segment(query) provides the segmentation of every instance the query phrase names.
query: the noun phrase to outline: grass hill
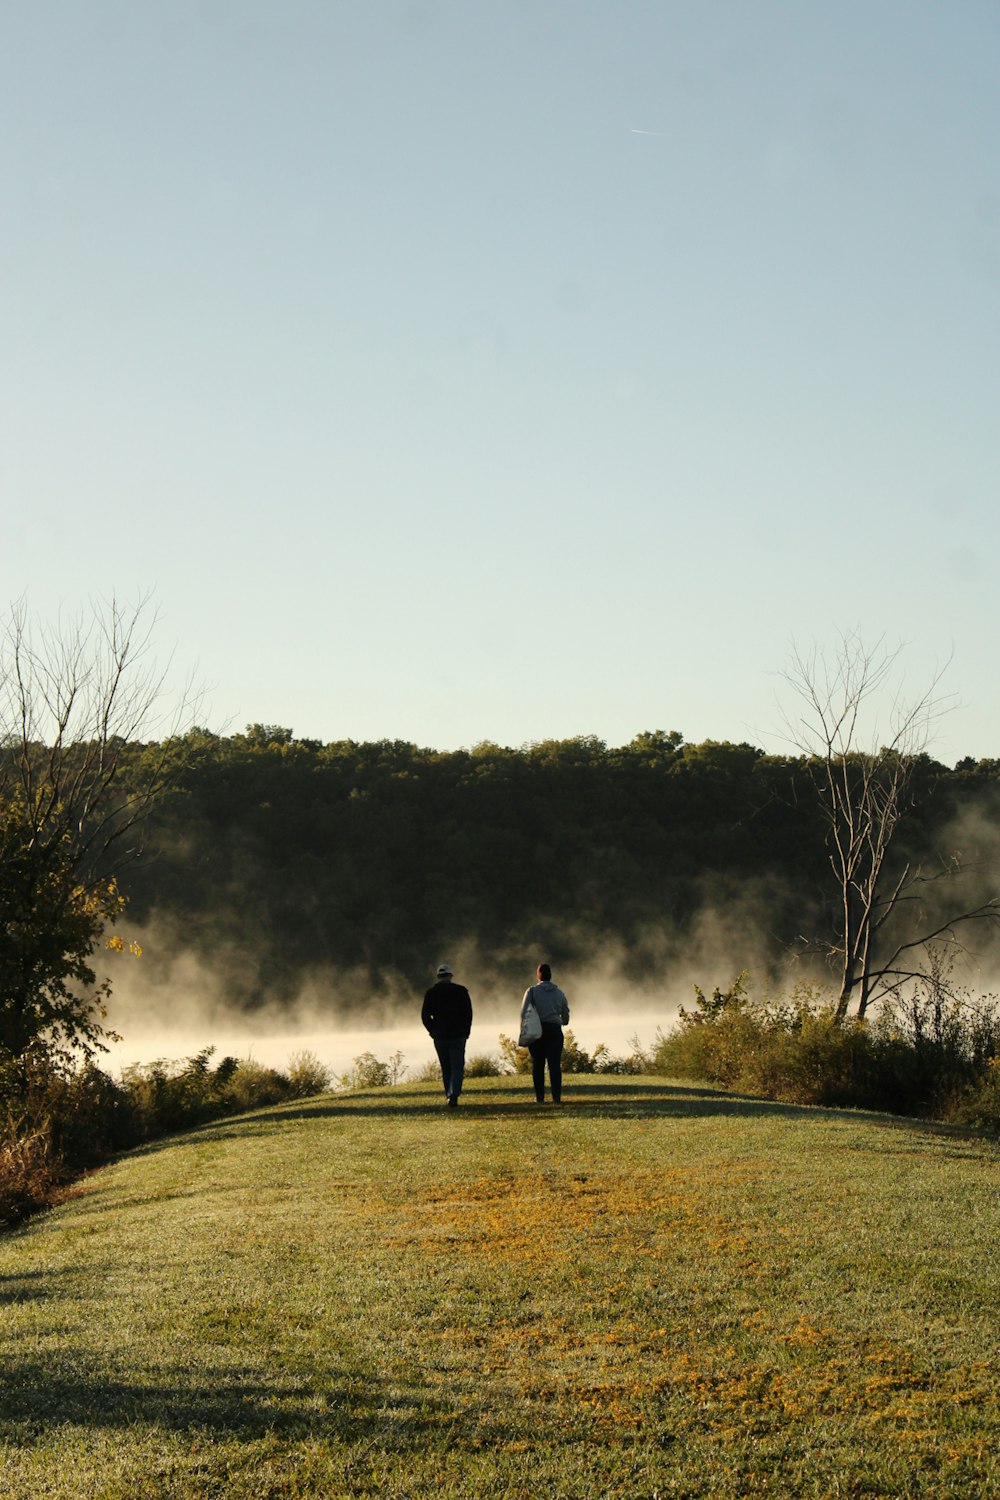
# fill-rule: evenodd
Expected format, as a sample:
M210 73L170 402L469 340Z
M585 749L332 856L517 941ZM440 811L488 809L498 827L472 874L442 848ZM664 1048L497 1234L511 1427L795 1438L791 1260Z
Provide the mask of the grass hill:
M87 1178L64 1204L0 1239L0 1491L6 1498L373 1497L948 1496L1000 1496L1000 1147L915 1121L770 1104L656 1079L569 1078L564 1108L534 1106L525 1078L473 1080L456 1112L427 1084L296 1103L221 1122L138 1151Z

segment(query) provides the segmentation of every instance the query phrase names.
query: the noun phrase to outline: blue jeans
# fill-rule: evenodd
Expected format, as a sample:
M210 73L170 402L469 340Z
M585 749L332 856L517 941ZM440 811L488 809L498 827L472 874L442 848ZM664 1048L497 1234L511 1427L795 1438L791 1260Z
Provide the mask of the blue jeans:
M545 1066L548 1065L552 1097L556 1103L561 1099L562 1074L561 1059L563 1051L563 1032L560 1023L542 1023L542 1037L528 1045L532 1060L532 1073L536 1099L541 1103L544 1099Z
M434 1045L439 1059L445 1093L450 1097L457 1097L461 1094L464 1075L466 1040L465 1036L455 1038L434 1038Z

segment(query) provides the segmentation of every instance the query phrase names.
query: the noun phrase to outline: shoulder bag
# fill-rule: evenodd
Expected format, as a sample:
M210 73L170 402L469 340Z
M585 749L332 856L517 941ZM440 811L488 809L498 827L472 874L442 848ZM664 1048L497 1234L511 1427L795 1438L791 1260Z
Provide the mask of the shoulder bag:
M542 1024L533 1001L533 988L532 986L527 1004L524 1009L520 1030L518 1046L525 1047L542 1037Z

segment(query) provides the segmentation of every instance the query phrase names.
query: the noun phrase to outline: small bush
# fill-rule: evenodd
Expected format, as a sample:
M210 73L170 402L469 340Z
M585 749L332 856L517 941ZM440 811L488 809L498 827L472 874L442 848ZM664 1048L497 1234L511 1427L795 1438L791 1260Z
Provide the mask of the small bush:
M203 1122L234 1107L231 1091L239 1066L234 1059L224 1058L216 1071L211 1066L212 1046L191 1057L177 1062L161 1059L145 1065L134 1065L123 1072L123 1083L137 1112L141 1135L145 1137L177 1131Z
M333 1078L332 1069L321 1063L310 1050L301 1050L290 1056L287 1074L293 1097L299 1098L312 1096L326 1092L330 1088Z
M501 1033L498 1038L499 1042L501 1061L500 1065L502 1073L508 1076L514 1074L529 1074L532 1070L532 1060L528 1048L519 1046L513 1038Z
M64 1165L54 1151L50 1135L39 1128L25 1135L18 1135L10 1124L0 1138L0 1224L11 1225L50 1202L54 1191L68 1176Z
M127 1089L93 1064L89 1062L76 1073L53 1080L49 1090L50 1118L55 1149L73 1168L90 1167L136 1143L139 1116Z
M289 1077L276 1070L258 1063L251 1059L239 1061L220 1095L227 1112L241 1112L280 1103L295 1096Z
M502 1076L503 1071L500 1061L494 1056L483 1054L478 1054L467 1059L465 1067L465 1076L471 1078L489 1078Z
M989 1059L983 1076L949 1104L945 1111L945 1117L954 1123L989 1132L993 1134L1000 1132L1000 1056Z
M642 1047L637 1037L632 1037L628 1043L632 1050L626 1056L618 1056L611 1053L605 1044L599 1043L593 1053L594 1071L599 1074L626 1076L637 1076L651 1071L650 1056Z
M632 1053L625 1057L617 1057L611 1054L605 1044L599 1043L592 1054L588 1054L578 1043L573 1032L567 1028L564 1034L564 1047L562 1061L563 1072L569 1074L639 1074L652 1071L649 1058L642 1050L637 1038L631 1038ZM532 1061L529 1049L521 1047L510 1037L499 1034L500 1054L498 1073L507 1075L532 1073Z
M593 1074L596 1070L594 1058L580 1046L572 1030L568 1029L564 1032L564 1042L562 1058L562 1067L564 1074Z
M390 1086L399 1082L406 1073L402 1053L397 1051L386 1061L380 1060L369 1050L354 1058L352 1068L338 1079L340 1089L350 1091Z
M696 1007L691 1011L682 1010L676 1027L667 1035L658 1030L649 1059L651 1072L696 1078L767 1097L801 1103L874 1109L902 1114L989 1121L995 1084L988 1074L989 1056L1000 1053L1000 1023L994 997L959 996L943 989L932 971L896 1007L884 1007L872 1019L837 1021L832 1005L816 992L802 987L785 1000L752 997L744 973L725 992L717 988L710 998L696 987Z

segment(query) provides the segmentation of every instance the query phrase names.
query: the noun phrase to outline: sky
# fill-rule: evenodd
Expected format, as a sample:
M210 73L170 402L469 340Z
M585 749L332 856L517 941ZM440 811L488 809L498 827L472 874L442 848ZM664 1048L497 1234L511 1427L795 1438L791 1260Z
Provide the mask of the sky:
M154 597L161 654L205 686L198 721L224 733L265 721L320 740L397 738L440 748L594 735L616 746L651 728L783 748L784 668L794 647L829 649L842 630L900 645L906 691L920 692L939 669L952 702L931 747L942 760L1000 755L996 655L1000 550L1000 10L993 0L427 0L0 0L0 607L18 599L48 622L95 599Z

